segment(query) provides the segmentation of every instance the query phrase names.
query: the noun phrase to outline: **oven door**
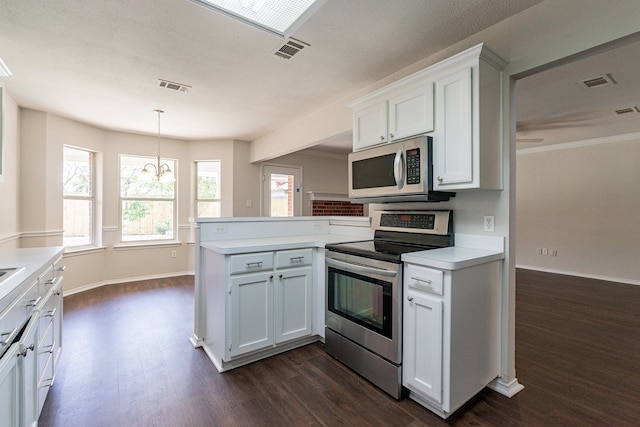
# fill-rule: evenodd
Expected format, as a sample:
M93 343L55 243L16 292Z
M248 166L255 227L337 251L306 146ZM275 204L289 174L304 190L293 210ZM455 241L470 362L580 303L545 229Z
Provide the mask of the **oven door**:
M329 251L326 257L326 309L325 318L327 327L363 347L396 364L401 364L401 340L402 322L400 289L402 271L401 264L397 264Z

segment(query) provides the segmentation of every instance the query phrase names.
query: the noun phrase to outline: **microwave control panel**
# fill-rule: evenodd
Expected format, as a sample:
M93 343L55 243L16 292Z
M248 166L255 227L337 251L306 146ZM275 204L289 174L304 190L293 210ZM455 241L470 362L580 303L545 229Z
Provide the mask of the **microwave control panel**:
M420 171L421 167L420 156L420 148L414 148L406 151L406 178L407 184L420 184Z

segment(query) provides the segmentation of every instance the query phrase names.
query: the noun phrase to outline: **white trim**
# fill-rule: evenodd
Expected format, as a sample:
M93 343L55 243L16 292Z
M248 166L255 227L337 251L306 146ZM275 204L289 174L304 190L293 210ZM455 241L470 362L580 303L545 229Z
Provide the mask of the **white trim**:
M177 247L182 245L182 241L175 241L174 240L170 241L146 242L140 243L122 244L114 245L113 248L115 250L143 249L153 248L170 247Z
M30 238L43 237L62 236L63 234L63 230L53 230L51 231L40 231L26 232L22 232L20 236L22 238Z
M178 272L161 274L126 278L113 280L109 280L97 282L79 287L63 292L63 296L67 296L104 286L117 284L124 283L158 279L182 276L185 275L194 275L194 271L186 271L184 272Z
M587 278L600 280L605 281L635 285L640 285L640 280L634 280L627 278L623 278L599 275L595 274L582 273L574 271L570 271L554 269L550 269L542 267L525 265L520 264L516 264L516 269L523 269L544 272L566 275Z
M0 244L2 244L10 242L15 240L19 240L21 236L21 233L17 233L15 234L11 234L3 236L0 236Z
M510 398L519 392L524 389L524 386L518 382L517 377L508 383L503 382L502 378L497 378L487 385L487 387L501 394Z
M640 139L640 133L630 133L632 134L627 134L604 137L587 140L577 141L555 144L546 145L538 147L534 147L519 149L516 150L516 155L523 155L549 151L561 150L566 149L585 147L604 144L615 143L637 140Z
M331 193L317 192L311 191L307 191L306 194L309 195L310 200L315 201L350 201L350 200L347 194Z
M72 247L65 247L64 258L90 254L95 253L106 252L106 247L104 246L94 247L87 247L75 249Z

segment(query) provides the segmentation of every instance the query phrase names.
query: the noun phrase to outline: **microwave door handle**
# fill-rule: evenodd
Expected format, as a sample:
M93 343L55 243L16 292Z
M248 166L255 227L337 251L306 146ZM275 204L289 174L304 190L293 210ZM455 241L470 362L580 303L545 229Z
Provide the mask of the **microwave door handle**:
M403 154L403 150L399 149L396 153L394 161L394 178L398 189L402 189L404 185L404 169Z

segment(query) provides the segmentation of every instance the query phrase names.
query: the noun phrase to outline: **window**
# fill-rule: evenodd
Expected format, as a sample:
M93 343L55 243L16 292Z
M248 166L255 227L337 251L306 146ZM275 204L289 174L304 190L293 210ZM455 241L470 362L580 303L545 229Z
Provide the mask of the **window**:
M221 217L220 179L221 161L196 161L196 204L195 211L197 217Z
M95 153L86 150L64 146L63 151L63 245L67 247L74 247L91 246L95 244L95 180L94 176L95 162Z
M139 157L120 155L120 225L122 242L169 240L174 240L176 235L175 225L176 221L176 186L174 181L159 181L153 176L146 178L140 174L147 163L156 164L158 158L150 157ZM166 164L176 173L176 160L161 159L162 164Z

